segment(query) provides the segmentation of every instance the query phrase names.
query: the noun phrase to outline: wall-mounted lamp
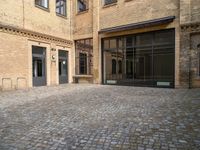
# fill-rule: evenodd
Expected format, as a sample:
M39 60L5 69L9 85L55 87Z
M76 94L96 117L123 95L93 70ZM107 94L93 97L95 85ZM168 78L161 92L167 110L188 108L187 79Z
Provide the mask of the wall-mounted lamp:
M56 49L55 48L51 48L51 51L56 51Z
M55 61L54 62L56 61L56 56L54 55L51 56L51 61Z

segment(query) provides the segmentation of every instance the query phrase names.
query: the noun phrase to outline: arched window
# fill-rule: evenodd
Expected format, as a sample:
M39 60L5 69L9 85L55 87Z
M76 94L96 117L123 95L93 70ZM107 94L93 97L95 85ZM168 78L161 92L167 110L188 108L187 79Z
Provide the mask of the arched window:
M118 73L121 74L122 72L122 61L120 60L119 59L118 64L119 68Z
M112 74L116 74L116 60L114 59L112 59Z

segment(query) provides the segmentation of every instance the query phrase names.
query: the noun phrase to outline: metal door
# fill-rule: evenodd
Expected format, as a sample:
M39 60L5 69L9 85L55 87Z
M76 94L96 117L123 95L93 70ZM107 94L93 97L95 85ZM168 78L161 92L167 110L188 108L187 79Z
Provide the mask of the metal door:
M33 86L45 86L46 84L46 48L42 47L34 46L32 46L32 65L33 81Z
M58 62L59 68L59 84L60 84L68 83L68 52L63 50L59 50L59 64Z

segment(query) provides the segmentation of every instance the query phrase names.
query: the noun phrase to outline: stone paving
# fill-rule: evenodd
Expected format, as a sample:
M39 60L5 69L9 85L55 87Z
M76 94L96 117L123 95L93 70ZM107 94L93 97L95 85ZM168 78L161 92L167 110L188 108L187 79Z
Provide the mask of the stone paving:
M22 150L30 149L31 150L61 150L65 149L84 150L157 150L200 150L200 89L165 89L118 86L88 85L80 85L71 84L52 87L40 87L27 90L4 92L0 92L0 150L13 150L17 149Z

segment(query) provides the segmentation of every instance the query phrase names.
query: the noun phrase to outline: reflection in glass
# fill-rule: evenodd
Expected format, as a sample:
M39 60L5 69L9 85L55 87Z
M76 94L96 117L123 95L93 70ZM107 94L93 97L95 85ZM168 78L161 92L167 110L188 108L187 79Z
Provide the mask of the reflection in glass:
M104 52L103 51L104 69L104 83L123 84L127 84L143 86L143 85L148 86L155 86L174 87L174 71L175 59L174 61L175 55L175 34L174 30L162 30L164 31L159 31L134 35L126 37L120 37L108 39L103 40Z

